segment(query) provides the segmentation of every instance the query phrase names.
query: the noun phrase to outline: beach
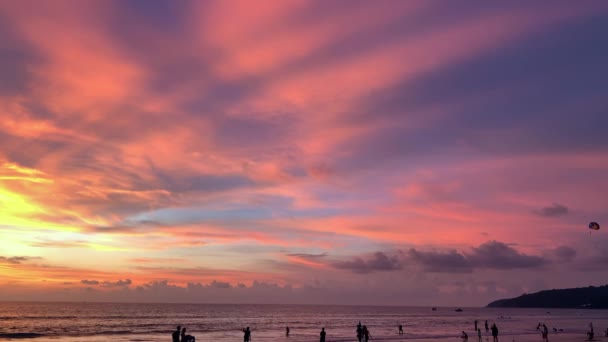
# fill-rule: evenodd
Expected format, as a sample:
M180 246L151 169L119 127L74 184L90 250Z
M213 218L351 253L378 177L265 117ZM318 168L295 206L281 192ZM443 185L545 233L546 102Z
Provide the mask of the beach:
M590 322L594 325L597 341L608 341L602 334L608 326L608 310L464 308L462 312L455 312L453 307L438 307L435 312L429 307L288 305L152 304L74 303L0 303L0 340L30 340L40 342L61 342L76 341L85 342L170 341L172 332L177 325L183 326L200 341L241 341L243 336L242 329L248 326L252 329L252 341L270 341L293 342L318 341L320 328L324 327L327 332L327 341L356 341L355 330L359 321L371 331L372 341L463 341L460 337L461 331L466 331L469 336L468 342L478 342L473 323L476 319L483 333L483 342L493 340L484 328L484 320L499 327L499 341L541 341L540 332L534 328L540 322L546 324L550 332L549 341L583 341ZM404 335L398 335L398 324L403 325ZM285 337L285 329L290 326L290 337ZM553 333L553 327L564 332Z

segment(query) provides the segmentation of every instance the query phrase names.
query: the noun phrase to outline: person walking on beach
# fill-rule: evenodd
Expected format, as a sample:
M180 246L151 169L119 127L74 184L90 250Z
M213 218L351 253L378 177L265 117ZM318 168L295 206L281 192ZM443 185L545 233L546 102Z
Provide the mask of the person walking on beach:
M401 324L398 326L399 330L399 335L401 335L405 332L403 332L403 328Z
M243 329L244 335L244 342L250 342L251 338L251 332L249 327L246 327L246 329Z
M361 322L358 323L356 331L358 341L361 342L362 342L363 334L363 330L361 324Z
M488 322L486 319L485 321L485 328L486 334L489 330Z
M324 329L324 327L323 327L320 333L320 342L325 342L326 340L326 333Z
M482 342L482 337L481 330L479 327L477 330L478 340L478 342Z
M365 342L368 342L371 337L371 335L367 327L365 326L363 326L363 335L365 339Z
M478 320L475 320L474 323L474 330L477 331L478 329Z
M181 326L177 326L176 330L172 333L172 341L175 342L180 342L180 338Z
M468 334L464 331L462 331L461 337L463 341L464 342L468 341Z
M546 325L544 324L541 326L543 327L542 332L542 341L544 342L548 342L548 329Z
M287 325L286 330L286 337L289 337L290 329Z
M493 338L493 342L498 342L498 329L496 325L497 324L492 324L492 325L491 329Z

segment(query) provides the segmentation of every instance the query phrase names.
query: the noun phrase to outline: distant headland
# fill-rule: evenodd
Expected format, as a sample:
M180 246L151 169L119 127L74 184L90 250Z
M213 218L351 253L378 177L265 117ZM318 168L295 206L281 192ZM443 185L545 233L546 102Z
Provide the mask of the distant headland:
M558 289L546 290L530 294L524 294L515 298L497 300L488 304L487 307L520 308L578 308L601 309L608 309L608 285L596 287L592 286L580 288Z

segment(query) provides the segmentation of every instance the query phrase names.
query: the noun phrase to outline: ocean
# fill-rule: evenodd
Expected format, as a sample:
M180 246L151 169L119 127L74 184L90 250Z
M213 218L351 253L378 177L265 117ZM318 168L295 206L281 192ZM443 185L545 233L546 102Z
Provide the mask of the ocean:
M318 341L321 328L325 326L328 341L356 341L355 330L359 321L368 327L373 341L438 340L457 340L463 330L470 335L469 341L478 341L472 323L477 319L485 337L483 323L487 319L490 325L495 322L504 341L512 341L508 336L539 335L535 328L539 321L545 323L551 329L563 329L563 334L577 334L584 335L589 323L593 322L597 336L603 336L603 332L608 326L608 310L564 309L511 309L489 308L463 308L463 312L455 312L453 308L439 307L434 311L429 307L344 306L300 305L239 305L193 304L137 304L115 303L26 303L6 302L0 304L0 339L33 340L37 342L56 342L73 341L86 342L117 341L171 341L171 333L177 325L186 327L188 333L195 336L198 341L242 341L243 336L242 329L248 326L252 329L252 341L279 341L283 342ZM399 323L403 325L404 335L397 335ZM285 326L290 326L290 337L285 336Z

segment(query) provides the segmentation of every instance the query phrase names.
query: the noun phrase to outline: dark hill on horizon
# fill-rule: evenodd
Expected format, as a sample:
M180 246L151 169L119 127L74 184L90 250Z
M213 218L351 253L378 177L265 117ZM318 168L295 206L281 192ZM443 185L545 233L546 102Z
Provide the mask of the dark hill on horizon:
M580 288L558 289L546 290L530 294L524 294L515 298L497 300L488 304L487 307L518 308L578 308L601 309L608 309L608 285L596 287L592 286Z

